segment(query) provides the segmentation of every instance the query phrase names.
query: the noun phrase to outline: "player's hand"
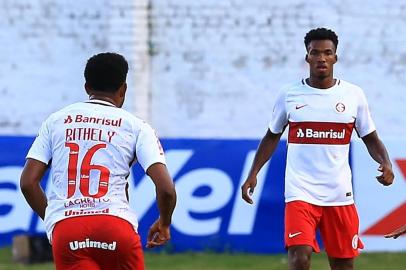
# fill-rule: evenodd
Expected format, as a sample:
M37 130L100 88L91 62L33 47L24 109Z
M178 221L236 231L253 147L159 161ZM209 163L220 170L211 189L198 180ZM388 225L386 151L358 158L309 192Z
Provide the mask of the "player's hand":
M381 164L378 169L378 171L382 173L382 174L376 177L379 183L380 182L382 185L387 186L388 186L392 184L394 180L394 176L391 165L385 164Z
M158 218L153 224L150 228L148 234L146 247L149 248L153 248L158 246L162 246L170 240L170 228L171 227L162 225L160 219Z
M249 176L244 183L241 188L242 192L242 199L246 201L247 203L252 204L254 203L251 197L253 195L255 187L256 187L257 183L257 178L252 176Z
M404 225L403 226L388 234L384 235L385 238L391 238L393 237L395 239L399 237L401 235L406 233L406 224Z

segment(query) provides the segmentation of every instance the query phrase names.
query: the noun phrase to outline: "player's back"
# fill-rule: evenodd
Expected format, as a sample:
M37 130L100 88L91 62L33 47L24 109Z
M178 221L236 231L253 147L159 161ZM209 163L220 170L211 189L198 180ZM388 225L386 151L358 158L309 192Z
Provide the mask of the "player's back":
M110 104L100 101L94 102L90 101L71 105L54 114L50 124L52 128L52 140L53 172L55 176L62 175L62 182L66 175L70 181L76 178L78 172L80 180L86 182L87 177L100 180L91 182L88 190L81 186L79 190L75 189L75 183L68 184L66 189L58 190L60 196L69 198L76 194L97 198L104 196L109 191L104 188L105 184L115 186L120 180L128 177L130 164L134 160L136 140L142 122L122 109L114 107Z
M153 132L149 125L122 109L116 107L111 103L99 100L91 100L86 102L73 104L53 114L46 120L41 128L39 138L45 142L35 142L28 155L41 160L38 156L45 155L36 153L49 152L49 156L52 160L51 172L52 188L48 198L48 205L46 210L45 221L47 231L49 235L55 223L66 218L80 216L106 214L117 216L127 220L136 228L138 219L130 209L126 195L127 178L129 174L131 165L136 160L136 154L149 144L143 142L145 133L150 136ZM148 155L139 154L145 160L140 160L141 165L148 166ZM42 151L41 147L49 147L48 151ZM46 157L43 162L47 162Z

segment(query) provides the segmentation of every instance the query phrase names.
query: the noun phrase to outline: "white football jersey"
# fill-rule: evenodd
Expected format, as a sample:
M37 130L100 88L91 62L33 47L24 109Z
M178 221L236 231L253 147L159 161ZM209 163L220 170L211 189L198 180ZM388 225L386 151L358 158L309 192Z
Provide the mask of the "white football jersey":
M50 241L55 223L66 218L90 215L112 215L128 220L137 229L138 223L136 215L130 208L126 195L126 187L131 165L137 160L145 171L154 163L165 163L164 152L154 131L148 124L122 109L108 102L100 100L90 100L85 102L72 104L53 114L42 124L39 133L29 151L26 157L38 160L46 164L51 164L51 174L52 184L45 215L45 226Z
M300 200L313 204L323 206L331 206L348 205L353 203L352 177L349 162L349 148L352 132L355 127L359 137L367 135L375 130L375 126L371 118L366 99L362 89L345 81L336 79L335 85L327 89L320 89L311 87L303 80L281 91L274 106L269 128L272 133L282 133L286 126L288 126L288 139L287 160L285 176L285 202Z

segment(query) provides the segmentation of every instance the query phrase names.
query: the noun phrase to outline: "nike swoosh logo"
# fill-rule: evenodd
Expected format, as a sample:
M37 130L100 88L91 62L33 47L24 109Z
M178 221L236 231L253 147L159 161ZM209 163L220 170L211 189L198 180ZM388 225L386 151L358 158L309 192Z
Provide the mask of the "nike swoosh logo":
M296 107L296 111L297 110L302 108L306 106L308 106L308 104L303 104L305 105L296 105L295 109Z
M298 232L294 233L289 233L288 237L291 238L292 238L298 235L302 234L302 232Z

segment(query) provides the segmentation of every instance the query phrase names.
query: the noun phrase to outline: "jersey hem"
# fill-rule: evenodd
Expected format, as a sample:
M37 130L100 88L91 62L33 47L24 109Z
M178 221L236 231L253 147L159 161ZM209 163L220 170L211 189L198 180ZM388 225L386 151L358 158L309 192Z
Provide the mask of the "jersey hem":
M355 203L354 200L352 200L344 202L323 202L306 198L286 198L285 201L285 203L296 201L303 201L307 203L319 206L342 206L351 205Z
M71 218L76 218L74 217L62 217L53 221L48 230L48 226L46 226L46 233L50 244L52 244L52 235L56 224L61 221L64 220ZM135 232L138 233L138 221L134 222L119 215L111 214L98 214L94 215L89 215L75 216L77 217L96 216L96 215L105 216L112 216L117 217L126 221L132 225L134 229Z

